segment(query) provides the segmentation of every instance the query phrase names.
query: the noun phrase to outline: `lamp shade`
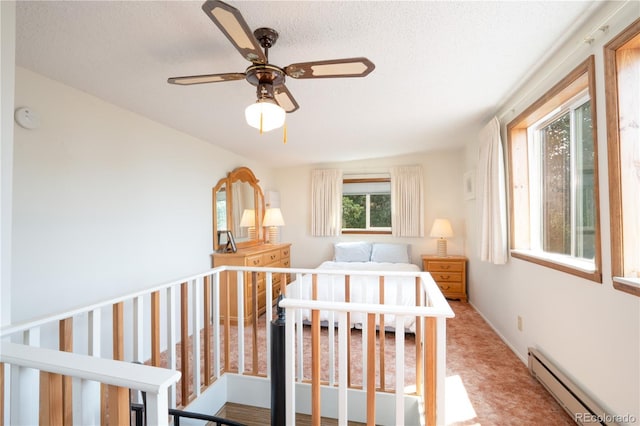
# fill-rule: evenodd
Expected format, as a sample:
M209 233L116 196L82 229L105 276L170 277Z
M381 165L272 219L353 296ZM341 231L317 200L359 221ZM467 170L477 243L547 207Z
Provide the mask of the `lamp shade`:
M430 237L435 238L448 238L453 237L453 233L451 225L448 219L441 219L437 218L434 222L430 232Z
M276 227L285 225L282 214L279 208L270 208L266 210L263 222L263 226L268 227Z
M255 103L248 106L245 111L245 116L247 123L251 126L264 132L266 132L283 126L285 121L286 114L285 110L278 105L271 99L266 98L264 99L260 99Z
M241 218L240 225L242 227L250 227L255 226L255 210L253 209L245 209Z

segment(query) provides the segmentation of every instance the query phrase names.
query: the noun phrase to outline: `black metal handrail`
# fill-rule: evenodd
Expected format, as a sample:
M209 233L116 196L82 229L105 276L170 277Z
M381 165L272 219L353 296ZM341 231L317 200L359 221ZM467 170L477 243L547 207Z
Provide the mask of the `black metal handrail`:
M216 416L198 413L175 409L169 409L169 415L173 416L173 422L174 426L180 426L180 418L187 418L212 422L214 426L246 426L245 424L222 418ZM144 419L145 405L138 403L131 403L131 409L134 413L135 417L135 422L132 426L146 426L146 419Z

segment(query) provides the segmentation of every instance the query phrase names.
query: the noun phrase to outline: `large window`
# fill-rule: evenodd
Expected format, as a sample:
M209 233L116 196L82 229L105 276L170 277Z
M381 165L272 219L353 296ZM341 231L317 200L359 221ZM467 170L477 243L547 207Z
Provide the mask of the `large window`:
M596 144L594 126L595 120L593 92L593 56L577 68L557 85L508 125L508 131L511 185L512 256L601 282L599 240Z
M618 289L640 297L640 219L640 152L640 105L639 101L640 85L640 20L637 20L604 47L605 65L605 84L607 103L607 137L608 141L612 264L613 286Z
M391 233L391 189L390 178L345 178L343 182L342 203L342 233Z
M593 168L593 143L590 101L584 92L552 114L551 117L529 127L530 155L534 166L530 168L531 182L540 182L531 190L532 205L540 205L532 213L533 222L532 231L532 248L555 254L561 254L583 259L593 259L595 252L594 236L595 226L595 216Z

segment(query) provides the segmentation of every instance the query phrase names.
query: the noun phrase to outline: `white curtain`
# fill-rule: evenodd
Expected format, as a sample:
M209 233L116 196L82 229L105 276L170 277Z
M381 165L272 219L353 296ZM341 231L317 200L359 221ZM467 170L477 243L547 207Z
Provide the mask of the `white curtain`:
M398 237L424 237L424 213L423 190L423 175L421 166L401 166L390 168L391 182L391 201L392 223L392 235Z
M481 261L490 262L494 264L504 264L508 261L505 177L502 146L500 134L500 122L494 117L479 134L480 143L477 176L476 181L478 214L480 234L479 243L479 253Z
M342 228L342 171L338 169L320 169L312 171L312 209L311 232L311 236L339 236Z

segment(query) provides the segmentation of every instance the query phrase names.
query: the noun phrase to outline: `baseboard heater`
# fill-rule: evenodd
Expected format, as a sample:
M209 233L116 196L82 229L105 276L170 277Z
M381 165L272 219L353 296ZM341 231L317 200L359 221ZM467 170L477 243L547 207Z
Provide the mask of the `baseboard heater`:
M543 355L537 350L533 348L528 348L528 365L531 373L550 393L567 412L576 423L582 425L602 425L607 426L619 425L614 421L617 417L606 413L600 406L581 390L566 376L560 371Z

